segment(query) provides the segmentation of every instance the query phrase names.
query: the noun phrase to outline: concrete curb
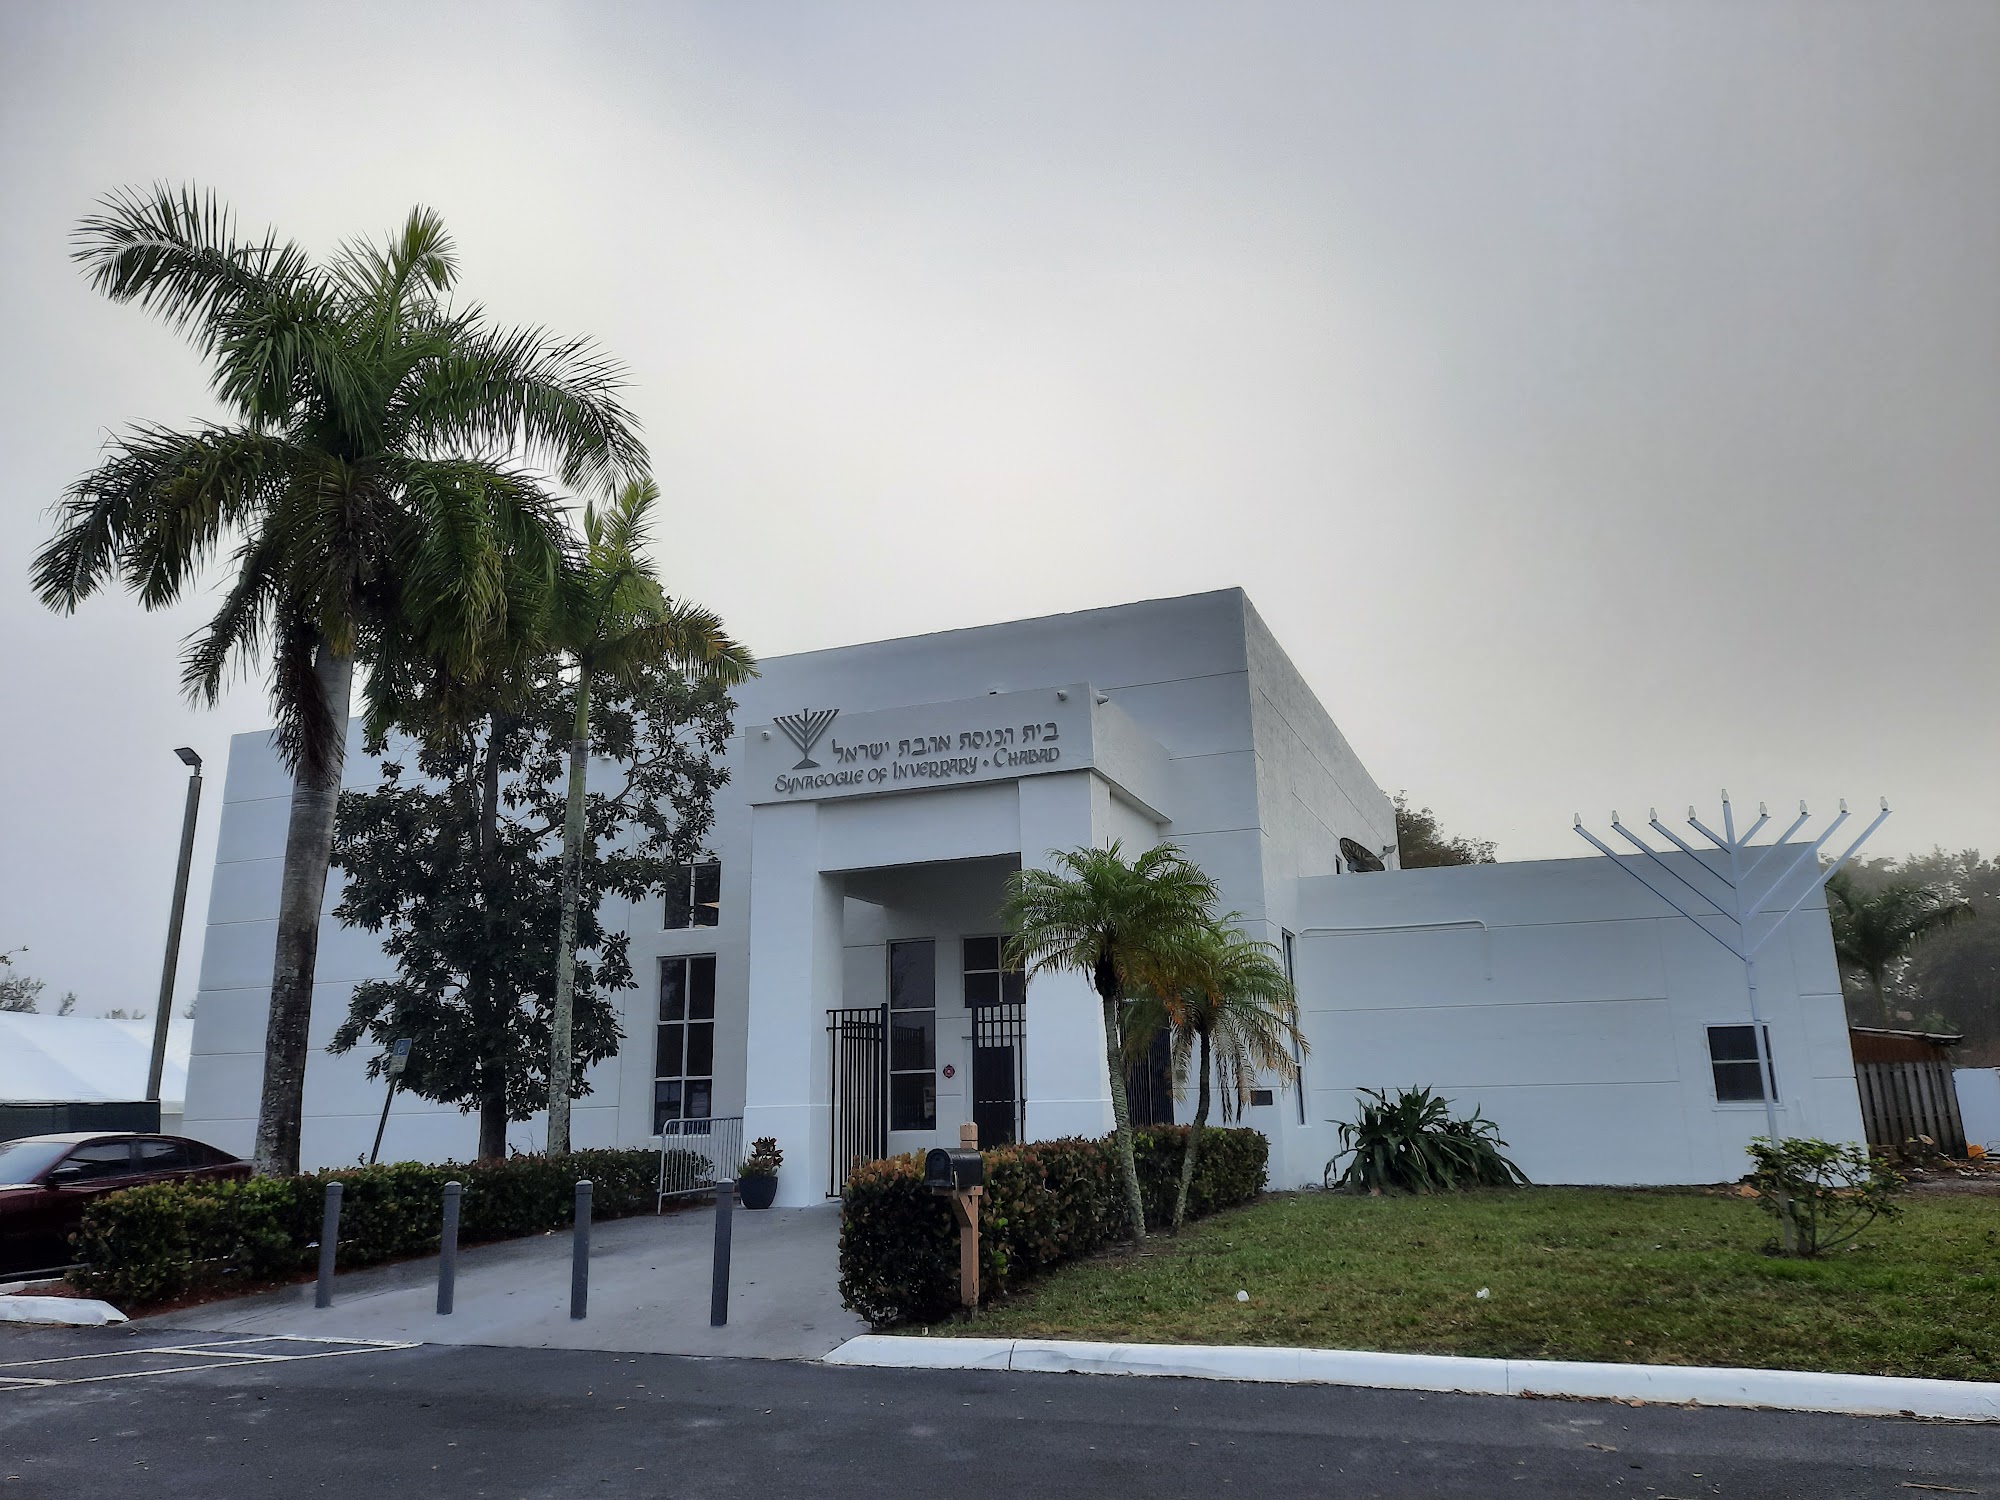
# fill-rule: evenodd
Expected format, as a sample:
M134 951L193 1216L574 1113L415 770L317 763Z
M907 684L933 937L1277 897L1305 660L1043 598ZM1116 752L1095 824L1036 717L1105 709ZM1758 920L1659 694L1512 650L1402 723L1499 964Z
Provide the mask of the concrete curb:
M2000 1422L2000 1384L1797 1371L1499 1359L1249 1346L1184 1346L1028 1339L942 1338L866 1335L851 1339L823 1357L826 1363L925 1369L973 1369L1162 1376L1500 1395L1570 1397Z
M89 1299L25 1295L0 1295L0 1323L15 1323L78 1326L102 1326L128 1321L123 1313L108 1303Z

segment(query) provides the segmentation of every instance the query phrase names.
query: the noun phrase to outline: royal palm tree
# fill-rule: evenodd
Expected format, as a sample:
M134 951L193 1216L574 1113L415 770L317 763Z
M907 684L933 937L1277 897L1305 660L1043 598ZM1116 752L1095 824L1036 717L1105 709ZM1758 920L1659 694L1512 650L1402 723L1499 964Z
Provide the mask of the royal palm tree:
M1133 1146L1121 1040L1125 1004L1135 993L1171 990L1161 977L1181 970L1186 954L1208 924L1218 893L1214 882L1172 844L1161 844L1128 861L1116 840L1106 848L1057 852L1050 869L1024 869L1011 876L1001 918L1013 930L1008 957L1029 974L1067 970L1087 976L1101 1004L1116 1148L1133 1239L1145 1237L1144 1211Z
M1298 1080L1297 1058L1309 1049L1298 1023L1294 990L1272 945L1247 937L1234 926L1234 915L1199 928L1159 992L1142 995L1126 1010L1125 1043L1127 1060L1143 1059L1161 1025L1172 1028L1172 1072L1183 1086L1192 1067L1197 1079L1197 1110L1185 1143L1171 1224L1176 1233L1185 1221L1189 1193L1211 1107L1211 1078L1221 1085L1225 1121L1246 1106L1257 1079L1265 1075L1288 1085Z
M1885 988L1890 971L1924 939L1974 915L1972 906L1932 887L1894 882L1866 895L1855 888L1849 872L1842 871L1826 883L1836 955L1842 966L1863 975L1870 983L1878 1017L1885 1027L1894 1022Z
M163 188L112 195L77 230L75 257L106 296L148 308L188 335L212 368L211 384L228 420L181 430L141 425L113 438L100 465L70 486L33 573L42 600L66 612L113 579L125 583L149 610L176 604L225 547L234 575L211 622L188 643L182 679L190 697L213 704L231 671L268 660L278 750L295 777L282 880L256 1152L260 1172L295 1172L318 930L355 669L395 653L444 664L457 679L473 680L509 606L510 570L553 582L562 555L562 517L540 473L572 486L610 486L643 468L644 450L617 395L623 374L587 342L491 326L479 308L449 303L459 263L441 219L419 207L383 245L352 241L322 265L287 241L239 238L229 213L211 193ZM378 682L365 680L372 718L384 716Z
M649 512L659 493L651 479L630 481L607 507L585 509L583 555L560 577L548 639L573 664L575 699L561 865L561 902L551 1034L547 1150L552 1153L570 1150L570 1111L573 1086L572 1033L575 957L582 864L589 854L590 836L585 812L592 685L602 679L628 684L650 672L680 669L731 686L755 674L754 657L725 633L718 616L667 596L643 551Z

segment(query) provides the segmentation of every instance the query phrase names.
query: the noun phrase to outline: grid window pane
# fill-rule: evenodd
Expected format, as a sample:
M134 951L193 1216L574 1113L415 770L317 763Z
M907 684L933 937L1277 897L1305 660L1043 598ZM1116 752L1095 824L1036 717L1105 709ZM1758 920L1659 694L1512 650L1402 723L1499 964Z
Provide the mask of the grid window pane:
M693 955L664 959L661 963L661 1020L656 1030L655 1134L671 1121L710 1118L713 1102L713 1071L715 995L715 955Z
M692 904L689 925L695 927L713 927L719 924L720 888L720 863L710 862L693 865L692 870Z
M686 959L670 958L661 961L659 1018L662 1022L684 1020L686 1012L688 966Z
M890 1114L889 1129L894 1130L933 1130L936 1124L935 1081L932 1073L893 1074L890 1081Z
M969 937L964 939L963 949L964 969L969 972L979 970L996 970L1000 967L999 958L999 937Z
M1026 976L1020 969L1013 969L1001 973L1001 999L1005 1004L1016 1005L1024 1003Z
M999 1004L1001 992L1001 975L996 971L983 972L968 970L964 976L965 1003L969 1009Z
M679 1024L665 1024L658 1028L656 1051L656 1076L662 1078L683 1076L684 1036L687 1028Z
M906 1012L891 1012L891 1072L900 1072L932 1069L935 1061L935 1016L933 1012Z
M892 1009L933 1009L935 1004L935 946L931 939L890 943L889 947L890 967L890 1004Z
M685 1073L690 1077L707 1077L713 1075L713 1046L714 1026L712 1022L692 1024L688 1027Z
M1750 1025L1710 1026L1707 1032L1717 1102L1763 1102L1766 1098L1763 1067L1757 1051L1758 1029ZM1770 1046L1768 1028L1764 1028L1763 1043L1768 1054ZM1770 1072L1775 1087L1775 1065Z

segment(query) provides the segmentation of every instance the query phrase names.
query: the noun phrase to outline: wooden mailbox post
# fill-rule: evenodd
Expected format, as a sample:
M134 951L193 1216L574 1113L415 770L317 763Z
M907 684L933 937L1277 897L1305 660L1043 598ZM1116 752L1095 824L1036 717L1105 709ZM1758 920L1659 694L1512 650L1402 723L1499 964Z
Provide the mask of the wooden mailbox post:
M961 1125L959 1150L936 1148L925 1154L925 1185L937 1195L950 1197L953 1216L959 1228L959 1288L961 1305L975 1311L979 1302L979 1206L983 1191L983 1161L979 1153L977 1124Z

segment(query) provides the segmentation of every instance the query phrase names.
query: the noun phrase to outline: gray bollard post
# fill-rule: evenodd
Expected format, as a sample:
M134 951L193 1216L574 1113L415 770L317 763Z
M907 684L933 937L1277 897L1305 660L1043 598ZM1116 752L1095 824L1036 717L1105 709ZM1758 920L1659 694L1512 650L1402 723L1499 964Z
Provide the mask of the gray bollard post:
M451 1180L443 1189L443 1220L436 1311L440 1316L453 1313L462 1184Z
M716 1208L710 1322L712 1327L726 1327L729 1296L733 1200L736 1183L731 1179L723 1179L716 1183Z
M333 1303L333 1286L343 1185L338 1180L326 1184L315 1300L315 1308L328 1309Z
M576 1183L575 1194L573 1252L570 1316L572 1320L583 1320L587 1314L592 1184L586 1179Z

